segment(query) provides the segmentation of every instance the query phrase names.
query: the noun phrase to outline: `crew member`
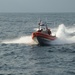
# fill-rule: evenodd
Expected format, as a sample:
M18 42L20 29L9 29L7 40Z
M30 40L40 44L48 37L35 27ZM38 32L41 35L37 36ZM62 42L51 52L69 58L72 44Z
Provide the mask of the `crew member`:
M49 29L47 29L49 35L51 35L51 30Z

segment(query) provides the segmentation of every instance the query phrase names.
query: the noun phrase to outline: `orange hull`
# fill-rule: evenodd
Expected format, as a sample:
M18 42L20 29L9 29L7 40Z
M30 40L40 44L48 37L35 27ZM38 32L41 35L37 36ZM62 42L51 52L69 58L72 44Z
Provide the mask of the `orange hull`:
M50 42L56 39L56 36L53 36L45 33L39 32L33 32L32 35L32 39L34 40L36 38L39 44L42 45L50 45Z

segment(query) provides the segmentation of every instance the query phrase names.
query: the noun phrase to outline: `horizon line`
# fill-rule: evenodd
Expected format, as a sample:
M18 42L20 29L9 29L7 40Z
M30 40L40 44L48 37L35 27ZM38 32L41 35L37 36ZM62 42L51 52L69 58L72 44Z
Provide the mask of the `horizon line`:
M75 12L0 12L1 13L75 13Z

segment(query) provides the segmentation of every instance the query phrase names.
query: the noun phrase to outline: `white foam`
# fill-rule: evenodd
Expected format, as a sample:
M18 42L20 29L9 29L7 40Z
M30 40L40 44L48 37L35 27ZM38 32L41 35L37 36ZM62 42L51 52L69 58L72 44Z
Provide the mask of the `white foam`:
M72 33L75 33L75 28L73 27L65 27L64 23L63 25L62 23L61 26L60 24L58 28L50 29L55 31L52 31L52 33L56 34L57 39L56 40L51 42L51 44L68 44L75 43L75 34ZM31 35L27 36L22 36L18 38L10 40L11 39L6 40L2 40L1 44L2 43L11 44L16 44L14 43L21 44L28 44L29 45L38 44L36 43L32 40ZM36 29L38 28L34 29L34 30L38 30ZM72 34L73 34L73 35L72 36Z
M32 44L37 44L32 40L31 36L22 36L22 37L10 40L11 39L7 40L3 40L2 43L9 44L29 44L27 45Z

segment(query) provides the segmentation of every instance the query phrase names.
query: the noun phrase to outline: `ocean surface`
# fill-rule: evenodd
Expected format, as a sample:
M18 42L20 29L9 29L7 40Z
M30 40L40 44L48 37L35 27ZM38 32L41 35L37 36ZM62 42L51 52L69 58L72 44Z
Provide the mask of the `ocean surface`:
M0 13L0 75L75 75L75 13ZM40 19L48 23L48 26L51 30L53 35L56 35L57 39L55 41L51 42L51 45L49 46L40 46L35 43L32 39L31 36L32 32L36 31L38 28L38 23Z

